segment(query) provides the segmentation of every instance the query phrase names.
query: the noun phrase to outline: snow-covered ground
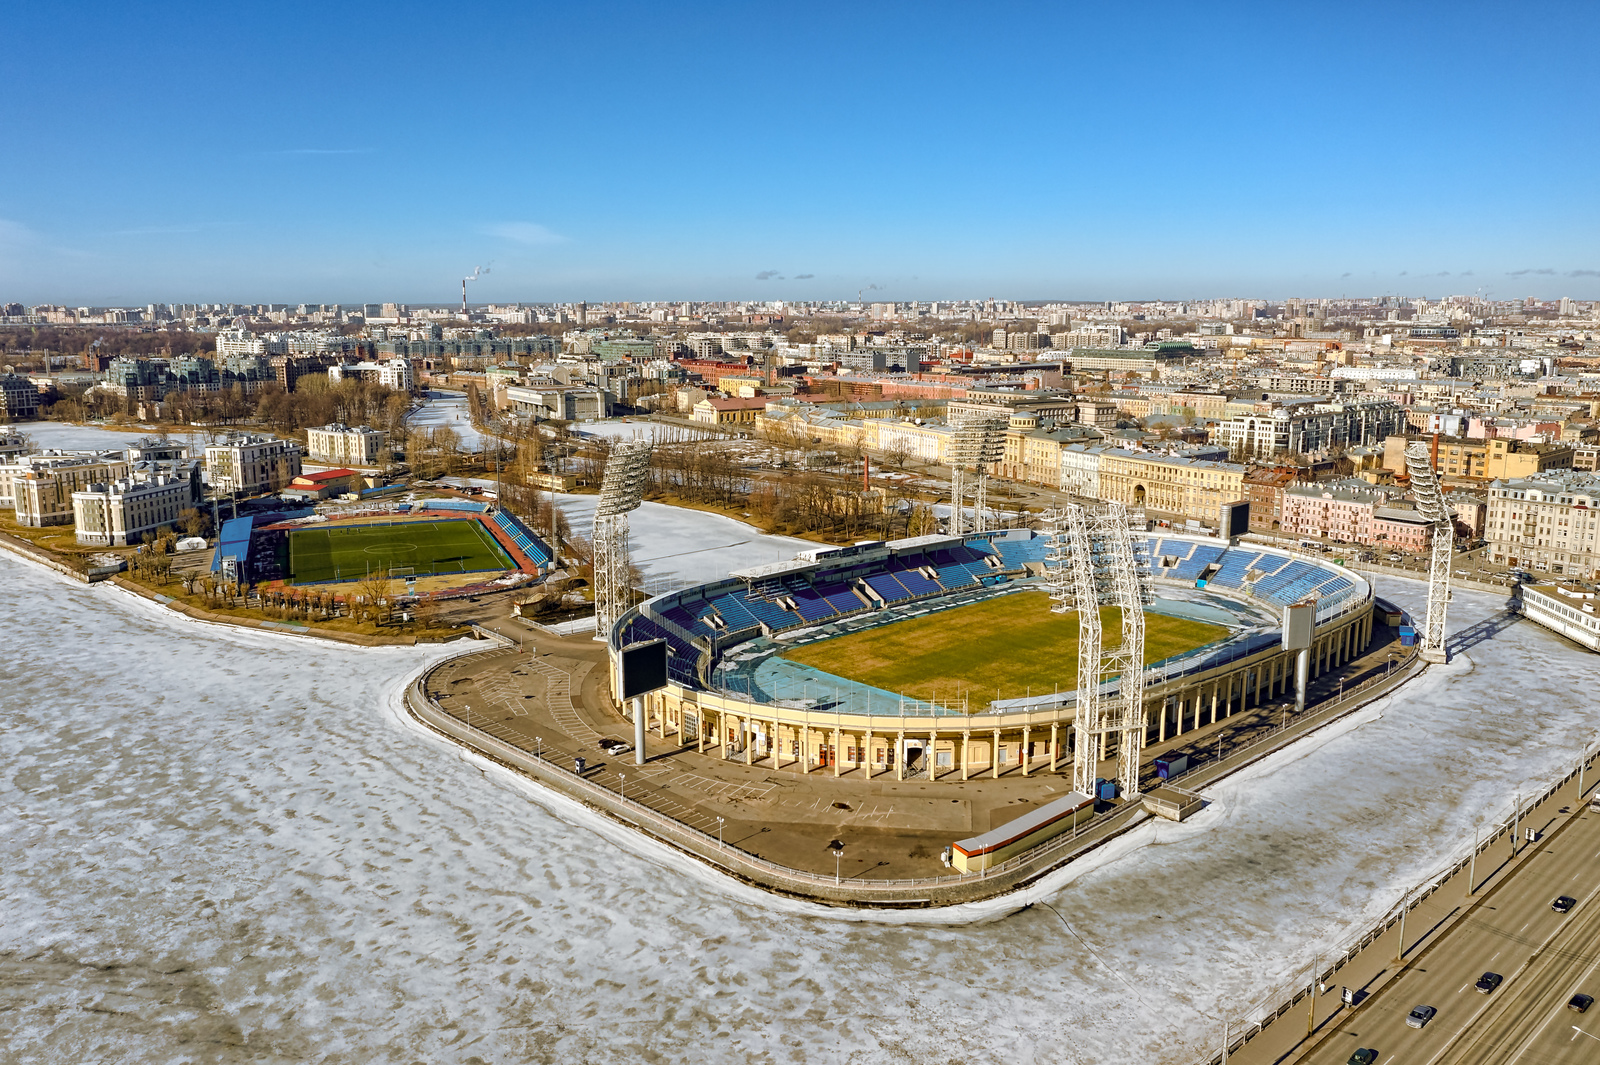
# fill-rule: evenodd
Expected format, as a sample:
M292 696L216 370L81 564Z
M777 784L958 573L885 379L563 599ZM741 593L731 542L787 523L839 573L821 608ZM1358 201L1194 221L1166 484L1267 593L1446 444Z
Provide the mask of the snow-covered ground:
M27 650L0 667L0 1039L7 1062L441 1061L664 1062L1192 1062L1216 1045L1225 1008L1231 1016L1393 905L1404 889L1466 847L1474 823L1505 814L1511 792L1562 772L1600 724L1589 693L1596 659L1523 622L1467 648L1469 658L1215 790L1211 807L1186 825L1153 824L1073 869L1035 907L985 924L911 924L924 916L826 913L706 878L570 808L423 733L393 707L399 684L437 650L361 650L195 623L104 586L83 587L0 552L0 631L28 634ZM1453 629L1497 616L1499 598L1458 592ZM1378 577L1380 593L1415 610L1421 585Z
M0 432L9 431L20 432L28 436L42 449L61 449L100 450L121 448L156 435L155 429L113 430L82 426L59 422L42 421L18 423L5 427ZM202 431L197 430L193 441L203 448L206 438ZM181 434L174 434L174 439L187 443L189 438Z
M819 547L817 543L789 537L769 535L748 524L720 515L646 501L630 515L631 549L633 560L648 580L701 583L724 577L732 570L790 559L801 549ZM597 495L557 496L557 505L576 531L587 536L593 524Z
M463 447L475 451L482 447L483 437L472 424L467 398L461 393L429 390L423 405L411 413L406 423L410 428L428 429L438 426L448 426L458 434Z
M610 438L619 440L658 439L664 436L672 440L710 437L715 435L683 426L663 424L635 418L627 421L617 420L580 422L572 425L573 431L589 436Z

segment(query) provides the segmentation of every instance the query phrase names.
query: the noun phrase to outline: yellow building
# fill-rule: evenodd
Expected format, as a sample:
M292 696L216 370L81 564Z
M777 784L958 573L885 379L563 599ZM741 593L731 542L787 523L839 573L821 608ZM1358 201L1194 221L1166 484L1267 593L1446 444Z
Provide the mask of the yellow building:
M1100 496L1104 499L1202 521L1217 521L1222 505L1245 499L1244 478L1247 468L1241 464L1110 449L1106 451L1101 459Z

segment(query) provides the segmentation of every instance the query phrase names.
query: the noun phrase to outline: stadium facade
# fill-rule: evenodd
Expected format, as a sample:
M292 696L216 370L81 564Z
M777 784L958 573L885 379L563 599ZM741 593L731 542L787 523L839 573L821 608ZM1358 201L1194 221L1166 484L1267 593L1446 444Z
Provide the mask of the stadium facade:
M608 634L613 691L620 691L619 650L640 640L665 639L669 649L669 685L644 699L650 729L716 756L789 772L879 775L956 782L1008 772L1058 771L1070 764L1076 692L1066 691L1000 700L978 707L911 699L822 673L782 659L782 652L794 646L1030 588L1043 588L1048 540L1028 529L808 549L792 560L731 574L721 580L655 597L622 614ZM1373 591L1364 579L1329 562L1274 548L1243 546L1205 537L1137 534L1134 543L1150 564L1157 600L1149 609L1226 624L1226 638L1147 666L1144 703L1148 741L1153 743L1292 692L1295 654L1281 647L1282 607L1314 597L1319 607L1310 667L1313 677L1362 654L1373 636Z

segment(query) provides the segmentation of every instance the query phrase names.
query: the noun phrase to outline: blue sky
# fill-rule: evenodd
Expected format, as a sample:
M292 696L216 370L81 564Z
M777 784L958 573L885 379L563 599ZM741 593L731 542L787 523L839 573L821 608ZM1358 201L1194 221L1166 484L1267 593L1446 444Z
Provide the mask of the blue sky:
M855 298L1103 298L1484 293L1600 298L1596 37L1600 4L1530 4L433 4L12 4L0 82L10 126L0 170L0 300L77 303L450 301L475 265L490 269L469 291L475 301Z

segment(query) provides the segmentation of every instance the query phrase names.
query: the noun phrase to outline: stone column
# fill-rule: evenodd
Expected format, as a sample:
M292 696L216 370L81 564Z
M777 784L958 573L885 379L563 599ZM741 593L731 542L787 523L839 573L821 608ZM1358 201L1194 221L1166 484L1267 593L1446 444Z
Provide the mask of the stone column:
M1212 687L1210 713L1210 724L1216 724L1218 717L1218 707L1221 684L1221 680L1213 680Z
M718 712L717 738L719 754L719 758L724 761L728 761L727 716L726 711Z
M1025 777L1029 775L1031 761L1029 753L1030 731L1030 726L1024 725L1020 750L1020 756L1022 763L1022 775Z
M902 730L897 733L896 749L893 753L896 770L896 780L904 781L904 744L905 734Z
M834 775L837 779L842 773L843 754L842 743L843 734L840 729L836 726L833 733L834 741L833 749Z
M996 779L1000 776L999 763L999 753L1001 734L999 728L993 731L993 744L991 754L991 774L992 778Z
M862 761L866 778L870 781L873 771L873 763L872 759L874 738L873 734L869 729L865 734Z
M962 738L960 779L964 782L969 779L970 740L971 736L970 729L963 732Z
M926 756L930 783L937 780L937 763L936 759L937 735L936 731L930 731Z
M1051 726L1050 755L1050 771L1053 773L1058 771L1059 748L1058 741L1059 722L1053 722Z
M1165 696L1162 700L1159 713L1160 713L1158 743L1164 743L1167 737L1168 727L1168 705L1171 700L1171 696Z

